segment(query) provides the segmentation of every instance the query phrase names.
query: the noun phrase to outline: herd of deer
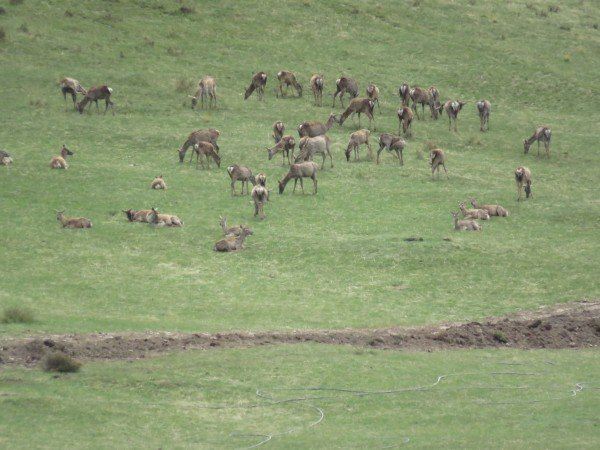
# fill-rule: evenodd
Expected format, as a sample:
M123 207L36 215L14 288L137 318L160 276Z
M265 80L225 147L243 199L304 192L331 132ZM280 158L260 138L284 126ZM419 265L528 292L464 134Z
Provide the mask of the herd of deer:
M269 161L281 151L283 165L289 164L289 171L278 183L278 191L282 195L288 182L294 180L294 193L299 180L303 194L303 178L310 178L313 182L313 193L317 194L317 173L319 166L311 160L317 155L322 155L321 171L328 156L332 169L331 139L326 134L336 122L341 126L350 116L358 115L359 129L362 113L369 119L369 129L360 129L352 133L345 151L345 159L349 162L354 151L354 160L359 160L359 147L366 145L370 159L374 156L370 142L371 126L375 119L373 114L376 103L381 115L379 87L371 83L366 87L366 97L360 98L357 80L344 76L336 80L332 108L338 98L343 109L345 94L350 97L349 104L341 114L330 113L327 122L305 121L297 127L299 155L295 156L296 138L285 134L285 124L281 121L274 122L272 131L275 146L267 147ZM444 111L449 118L449 131L457 131L457 119L466 102L458 100L449 100L441 104L439 91L434 85L426 89L404 83L398 89L401 105L397 111L398 123L398 135L383 133L379 136L376 163L380 163L381 151L395 152L399 164L403 166L403 151L407 142L399 136L412 137L412 123L415 116L420 120L425 118L425 107L429 107L431 119L437 120ZM196 156L196 165L209 168L211 158L220 169L221 159L217 142L221 132L212 128L192 132L178 150L179 161L183 162L188 149L193 148L189 162ZM248 167L233 164L226 168L231 181L231 194L236 196L235 182L242 182L241 194L251 194L254 204L254 216L264 219L264 206L269 199L269 192L266 186L266 176L262 173L254 176ZM85 89L76 79L67 77L58 82L67 107L67 94L71 95L74 109L82 114L93 101L99 113L98 100L105 100L105 114L110 107L114 116L112 97L113 89L105 85ZM471 197L470 202L474 209L467 209L464 202L459 204L460 212L451 212L456 230L481 230L481 226L476 220L489 220L490 216L506 217L510 213L500 205L480 205ZM182 227L183 223L176 215L162 214L154 208L148 210L122 210L130 222L146 222L153 226ZM253 233L245 226L227 227L226 218L220 217L220 223L225 237L214 245L214 251L233 251L242 249L245 238ZM214 77L206 76L199 81L196 93L190 97L192 110L200 103L200 107L217 108L217 84ZM278 85L276 91L276 97L286 97L291 86L300 98L304 92L302 86L293 72L284 70L277 73ZM551 129L542 125L536 129L532 136L523 141L525 155L529 152L531 145L537 141L539 157L540 143L544 144L546 156L550 156ZM531 184L531 170L520 165L515 171L518 201L522 200L524 190L526 198L532 197ZM251 82L244 94L245 100L256 91L259 100L263 99L268 76L264 71L252 75ZM429 155L432 179L443 168L447 178L446 157L443 149L433 148ZM57 219L64 228L92 228L90 219L64 217L64 211L57 211ZM475 104L480 120L480 132L489 130L491 103L487 100L480 100ZM309 79L315 105L322 106L324 79L323 74L315 74ZM67 157L74 154L63 144L59 156L52 157L50 164L51 169L68 169ZM150 184L151 189L167 189L163 176L159 174ZM0 149L0 165L8 166L14 162L11 155ZM82 95L83 99L78 102L77 95ZM248 183L252 183L253 187L250 193ZM458 220L461 212L464 219Z

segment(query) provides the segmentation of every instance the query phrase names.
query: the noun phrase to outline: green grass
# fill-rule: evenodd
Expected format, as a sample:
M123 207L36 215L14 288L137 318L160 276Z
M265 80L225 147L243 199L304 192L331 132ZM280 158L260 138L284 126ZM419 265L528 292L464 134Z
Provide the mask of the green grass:
M72 447L76 441L78 448L246 448L264 439L260 435L274 435L268 448L377 448L405 443L418 448L596 448L600 438L598 415L600 365L596 351L460 351L425 353L395 352L315 345L297 345L230 350L192 351L136 362L87 363L78 374L55 376L38 371L11 368L0 373L0 446L13 448ZM421 386L429 389L383 394L360 395L340 391L295 389L316 387L371 391L403 390ZM263 395L279 400L322 397L326 398L273 403L254 394L258 388ZM318 408L325 414L320 424L309 427L321 417ZM574 397L577 382L583 387ZM432 387L440 375L447 377Z
M148 330L205 330L367 327L469 319L561 302L598 297L599 216L597 151L598 95L597 88L600 9L591 1L561 1L559 13L539 14L549 3L538 1L478 2L461 1L379 2L193 2L195 13L181 15L177 1L45 1L8 5L0 23L8 35L0 45L1 144L16 160L11 168L0 167L1 207L0 303L7 306L25 305L35 312L35 324L0 324L0 336L47 332ZM470 102L459 119L459 134L447 132L447 120L416 122L402 169L386 154L380 167L370 162L347 164L342 156L353 123L332 129L335 167L319 173L319 195L272 195L264 223L253 220L250 198L231 198L225 166L236 162L266 173L271 190L285 171L278 159L266 160L271 124L281 118L292 135L300 121L328 118L334 80L343 73L357 78L362 93L370 80L380 85L383 114L377 113L377 132L397 130L397 88L402 81L438 86L443 99L460 98ZM56 81L63 76L74 76L86 86L108 83L114 90L116 116L66 112ZM212 126L221 130L222 168L203 172L177 162L176 150L191 130ZM453 233L450 212L470 195L508 207L511 217L485 223L482 234ZM250 223L254 231L243 253L220 255L211 250L219 236L218 215L226 215L231 223ZM195 83L204 73L216 76L220 98L217 111L194 112L178 86ZM120 209L153 207L183 218L184 229L156 229L126 222ZM430 140L447 150L450 180L430 181L428 163L415 155ZM540 123L553 129L552 159L524 156L521 142ZM295 71L306 89L304 99L274 99L275 73L284 67ZM523 164L532 168L534 200L516 204L513 168ZM270 73L265 102L241 97L253 71ZM55 208L93 220L92 230L63 230L55 220ZM326 94L323 108L313 107L307 80L316 71L325 73ZM493 104L490 133L480 134L474 101L487 97ZM49 170L48 163L64 143L75 152L69 171ZM154 193L147 187L155 175L163 173L170 190ZM405 243L403 237L423 236L424 242Z

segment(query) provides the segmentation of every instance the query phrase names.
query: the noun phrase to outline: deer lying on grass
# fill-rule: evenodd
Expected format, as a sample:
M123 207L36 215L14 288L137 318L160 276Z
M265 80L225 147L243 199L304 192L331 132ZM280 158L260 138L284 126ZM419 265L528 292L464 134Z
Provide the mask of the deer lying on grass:
M213 77L207 75L200 80L198 84L198 89L194 96L189 96L191 99L191 108L195 109L199 98L201 102L201 109L204 109L204 102L206 97L208 97L209 103L209 109L216 108L217 100L216 87L217 89L216 81Z
M99 114L98 100L105 100L105 104L106 104L104 113L105 115L110 106L113 116L114 114L114 103L110 100L113 90L109 87L103 84L102 86L90 88L85 95L82 101L77 104L77 109L82 115L87 104L91 106L91 102L95 102L96 106Z
M335 114L331 113L328 118L327 122L324 124L320 122L316 121L306 121L300 124L297 130L300 137L314 137L324 135L331 129L336 120Z
M540 142L543 142L545 147L546 155L549 159L550 155L551 131L551 129L545 126L539 126L535 131L533 135L529 138L523 141L524 145L524 152L526 155L529 151L530 147L533 142L537 141L538 146L538 150L537 155L539 157Z
M380 92L378 87L372 83L371 83L367 86L366 90L367 98L371 100L375 103L377 103L378 109L381 115L381 113L379 100L379 96Z
M255 209L254 214L255 218L258 215L261 220L265 218L264 209L264 205L269 199L269 193L266 187L266 175L262 173L257 175L257 183L254 187L251 195L254 202Z
M82 217L77 218L67 217L64 215L64 211L57 211L57 219L61 224L63 228L92 228L92 223L89 219Z
M244 241L247 236L251 234L250 230L248 228L244 228L238 236L230 236L220 240L214 245L213 250L219 252L233 252L244 249Z
M252 78L251 82L248 88L246 89L244 97L245 101L256 89L257 92L258 100L262 100L264 97L264 89L266 85L267 81L267 74L264 72L259 72L254 74Z
M406 106L398 109L397 114L399 121L399 134L400 132L400 127L402 127L402 130L405 136L412 136L412 130L411 126L414 116L413 112L410 108Z
M227 167L227 171L230 177L231 181L231 186L232 196L236 196L235 189L235 185L236 181L241 181L242 185L241 195L244 195L244 183L246 186L246 194L249 195L249 190L248 183L251 182L254 186L256 183L255 178L251 171L248 167L236 165L235 164Z
M10 154L2 150L0 150L0 165L8 166L9 165L13 163L13 160Z
M152 210L135 210L130 209L126 210L122 210L125 214L127 218L130 222L143 222L148 223L150 222L149 217L152 213Z
M486 205L479 205L475 198L470 198L470 202L473 207L477 209L482 209L488 212L489 216L509 217L509 212L505 208L499 205L492 204Z
M354 151L354 160L357 161L358 159L359 149L362 144L367 146L369 155L369 159L373 159L372 149L369 141L370 135L370 131L366 129L362 129L355 132L351 133L349 142L346 150L345 151L345 155L348 162L350 161L350 156L353 149Z
M51 169L68 169L68 164L65 157L75 154L71 151L63 144L61 151L61 155L52 157L50 164Z
M292 179L294 179L294 186L293 192L294 194L298 180L300 180L303 195L304 194L303 185L303 178L311 178L313 181L314 190L313 195L316 195L317 191L317 175L318 165L311 161L291 165L288 173L282 180L278 182L279 188L279 194L283 194L285 188L288 182Z
M151 212L148 216L148 220L151 225L156 226L182 227L184 224L177 216L168 214L162 214L158 212L155 208L151 208Z
M64 98L65 104L65 111L67 110L67 106L66 95L70 94L72 98L74 109L77 110L77 94L81 94L85 96L87 92L79 82L78 80L69 77L65 77L59 81L60 88Z
M377 165L380 161L380 156L381 152L385 149L389 152L394 151L398 159L400 165L403 165L403 150L406 144L404 140L398 136L386 133L382 133L379 138L379 149L377 153Z
M483 132L489 129L489 118L491 110L491 103L485 99L476 102L476 108L477 108L480 120L480 131Z
M443 108L448 116L449 120L449 131L451 131L452 122L454 122L454 131L457 132L457 119L458 115L463 107L467 103L462 101L450 100L444 104Z
M515 171L515 179L517 187L518 196L516 201L521 201L522 197L523 188L526 194L526 198L533 197L531 189L531 182L532 184L531 175L531 171L527 167L519 166Z
M278 92L277 97L281 96L281 98L285 96L283 92L283 87L285 84L286 90L286 95L290 85L297 91L298 97L302 97L303 90L302 85L298 82L294 73L290 71L282 71L278 72L277 76L279 83L278 88Z
M454 229L458 231L481 231L482 227L474 220L468 219L470 220L458 220L459 214L458 212L451 212L452 218L453 216Z
M179 155L179 159L180 163L183 163L188 148L193 146L201 142L208 142L212 144L214 148L217 153L219 152L219 147L217 141L220 135L220 131L212 128L208 129L198 130L191 133L183 144L178 151ZM190 164L192 159L190 158ZM193 157L193 151L192 154Z
M466 209L465 202L459 203L459 208L465 218L485 220L490 220L490 215L486 210L482 209Z
M220 216L219 223L223 231L224 236L228 237L232 237L232 236L236 237L240 235L244 229L247 235L252 235L253 231L249 228L240 224L239 226L229 227L227 225L227 221L226 217Z
M354 114L358 114L359 122L359 127L361 126L360 122L361 118L361 114L364 113L369 119L369 128L371 128L371 124L374 120L373 112L374 104L372 100L364 98L353 98L348 107L340 117L338 122L341 126L350 115Z
M284 122L278 121L273 124L273 129L272 136L274 139L275 143L278 143L281 139L284 134L285 128Z
M155 177L151 184L151 189L161 189L166 190L167 188L166 184L163 178L163 175L158 175L160 176Z
M353 79L348 77L342 77L336 80L336 91L333 96L333 103L332 107L335 107L335 100L338 95L339 99L343 108L343 97L345 93L348 93L351 99L357 98L359 91L357 82Z
M430 151L429 160L431 167L432 175L432 179L434 179L434 174L437 169L438 176L438 180L440 173L440 167L443 167L448 179L448 174L445 166L445 162L446 158L443 150L438 148L439 149L434 149Z
M310 84L314 99L315 103L315 106L322 106L322 100L324 84L324 80L323 75L315 74L310 78Z
M207 168L210 169L210 159L211 157L220 169L220 164L221 160L220 156L216 152L214 146L208 142L200 142L194 145L193 152L189 162L196 153L196 169L200 163L204 169L204 160L206 160Z
M407 83L403 83L399 88L398 90L399 96L401 100L401 106L405 107L409 106L410 94L410 88L408 84Z
M270 148L267 147L268 155L270 161L277 153L282 152L282 165L285 165L285 161L287 157L288 164L291 164L290 155L290 150L292 161L294 157L295 139L290 135L285 135L281 139L274 147Z
M323 170L327 155L330 158L331 168L333 168L333 163L330 149L331 141L327 135L314 137L315 138L305 137L301 138L299 145L299 155L295 158L295 162L298 163L304 161L312 161L316 154L321 154L323 158L322 163L321 170Z

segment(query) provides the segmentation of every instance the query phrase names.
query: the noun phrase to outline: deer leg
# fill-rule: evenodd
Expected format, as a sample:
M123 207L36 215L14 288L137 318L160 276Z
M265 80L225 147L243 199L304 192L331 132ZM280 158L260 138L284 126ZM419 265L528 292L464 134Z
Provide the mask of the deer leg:
M448 175L447 170L444 163L442 163L442 165L444 169L447 179L449 178ZM438 172L439 174L439 170L438 168Z
M329 155L330 159L330 165L331 163L330 167L333 168L333 162L331 153L329 149L327 149L327 154Z
M377 152L377 155L376 164L380 164L380 155L383 150L384 146L383 148L380 144L380 147Z
M397 150L397 154L399 161L400 165L403 166L403 154L402 150Z
M454 121L454 131L457 132L457 118L455 118Z
M77 93L71 93L71 95L74 107L76 110L76 102L77 104L76 97L77 99L76 94ZM66 97L65 100L66 102Z
M302 193L304 196L303 183L303 177L300 177L299 179L300 181Z
M377 101L378 110L381 115L380 102L379 104L379 99L375 100Z
M368 140L366 143L368 150L369 158L372 162L373 156L373 154L371 146Z
M449 116L449 131L451 131L451 124L452 120L450 114Z
M295 191L297 184L298 179L296 177L294 180L294 184L293 193L295 193Z
M232 179L231 184L232 197L233 196L235 196L235 183Z
M314 173L312 177L313 181L314 191L313 195L316 195L317 193L317 179L315 174Z

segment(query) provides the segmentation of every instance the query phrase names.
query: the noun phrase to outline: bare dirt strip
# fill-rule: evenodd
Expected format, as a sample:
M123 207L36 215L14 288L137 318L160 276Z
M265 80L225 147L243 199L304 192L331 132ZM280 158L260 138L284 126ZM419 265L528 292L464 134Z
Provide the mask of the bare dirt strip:
M522 312L499 318L493 318L480 322L475 322L418 327L400 327L377 329L306 330L274 332L231 332L211 334L203 333L173 333L165 332L52 335L0 340L0 368L4 365L33 366L49 352L60 351L79 359L87 360L140 359L172 351L196 349L255 347L262 345L303 343L308 342L388 349L427 351L449 349L480 348L502 348L539 349L584 348L600 346L600 300L588 300L549 307L532 312Z

